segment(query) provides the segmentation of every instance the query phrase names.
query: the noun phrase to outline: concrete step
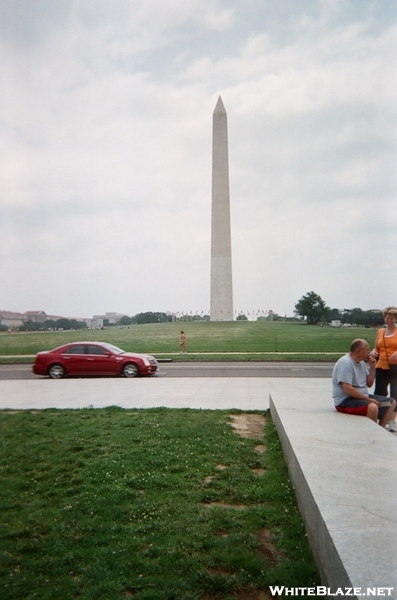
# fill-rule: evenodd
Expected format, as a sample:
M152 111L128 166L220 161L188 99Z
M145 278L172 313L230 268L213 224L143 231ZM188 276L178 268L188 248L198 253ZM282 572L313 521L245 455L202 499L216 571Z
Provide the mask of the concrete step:
M290 386L284 384L270 394L270 410L279 434L301 512L307 528L308 538L324 584L336 592L338 588L361 588L354 596L360 598L364 596L397 598L397 441L395 436L367 418L338 413L333 407L330 382L303 379L298 382L289 380Z

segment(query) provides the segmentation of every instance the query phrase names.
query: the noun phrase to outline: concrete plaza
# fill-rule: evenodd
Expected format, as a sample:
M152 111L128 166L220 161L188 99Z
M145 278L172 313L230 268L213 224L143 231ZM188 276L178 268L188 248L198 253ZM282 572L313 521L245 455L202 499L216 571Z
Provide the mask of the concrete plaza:
M123 408L146 408L153 407L219 409L238 408L244 410L264 410L269 408L269 394L277 389L294 389L294 384L290 385L287 380L271 378L200 378L177 378L156 377L133 379L116 378L84 379L68 379L54 380L43 378L32 380L0 380L0 409L34 409L57 408L61 409L72 408L76 409L88 407L101 408L108 406L119 406ZM320 386L324 386L324 393L329 386L328 380L316 380Z

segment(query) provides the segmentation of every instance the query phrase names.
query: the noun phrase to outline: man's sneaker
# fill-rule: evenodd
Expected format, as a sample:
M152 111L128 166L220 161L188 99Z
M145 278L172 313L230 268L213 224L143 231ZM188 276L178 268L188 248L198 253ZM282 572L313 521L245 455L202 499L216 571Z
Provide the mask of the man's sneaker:
M397 424L395 420L390 420L388 424L388 430L391 432L397 432Z

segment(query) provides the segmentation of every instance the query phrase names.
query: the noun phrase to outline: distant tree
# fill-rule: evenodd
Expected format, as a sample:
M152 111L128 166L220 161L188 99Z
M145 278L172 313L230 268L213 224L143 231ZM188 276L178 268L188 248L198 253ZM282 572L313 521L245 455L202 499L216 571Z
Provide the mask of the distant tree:
M324 300L317 294L314 291L309 292L300 299L295 306L294 314L306 319L307 324L314 325L322 321L326 320L331 309L326 305Z
M20 331L32 331L33 329L33 323L29 320L27 321L25 321L23 325L19 326L18 329Z
M18 327L19 332L20 331L37 331L52 328L52 324L48 325L48 323L53 323L50 321L46 321L43 323L32 322L31 320L27 320L29 321L24 322L24 324Z
M341 320L344 323L359 325L367 327L374 326L380 326L383 322L383 316L381 311L364 311L360 308L355 308L351 309L345 309L344 313Z
M244 314L239 314L236 319L238 321L248 321L248 319L246 315Z
M332 308L329 313L328 316L329 321L341 320L341 314L338 308Z
M341 317L341 322L344 324L352 324L351 311L351 309L343 309L343 311Z
M43 322L44 323L33 322L29 320L23 325L19 327L19 331L41 331L45 330L54 329L70 330L85 329L88 327L86 321L79 321L75 319L60 318L62 319L55 320L49 319Z
M73 329L77 330L78 329L85 329L88 327L86 322L84 321L79 321L75 319L71 319L70 322L70 328Z
M374 327L377 326L381 326L384 322L384 318L382 312L383 311L380 311L370 310L365 312L367 313L369 320L369 325Z
M260 321L264 321L268 322L277 321L282 321L289 322L287 321L296 322L301 320L297 317L287 317L286 315L282 316L274 312L270 315L264 316L260 316L255 320Z
M132 317L124 316L119 320L118 320L116 324L119 325L130 325L134 322Z
M50 321L51 325L52 326L57 329L71 330L82 329L88 328L85 321L78 321L75 319L62 318L55 321ZM47 321L43 324L47 327Z
M144 313L139 313L133 317L133 322L138 324L142 324L162 322L172 322L172 316L167 314L163 312L146 312Z
M368 325L368 317L365 313L361 308L353 308L349 313L346 317L348 316L348 321L352 324L361 325L363 326Z

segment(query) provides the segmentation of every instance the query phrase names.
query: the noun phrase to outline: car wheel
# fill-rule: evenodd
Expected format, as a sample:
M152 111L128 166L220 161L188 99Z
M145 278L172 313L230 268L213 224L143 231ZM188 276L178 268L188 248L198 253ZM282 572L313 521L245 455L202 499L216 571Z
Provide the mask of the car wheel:
M64 377L65 375L65 370L63 366L59 364L55 364L51 365L48 371L48 374L50 378L55 379L60 379Z
M139 369L136 364L132 363L127 363L123 368L122 372L124 376L129 378L136 377L139 375Z

